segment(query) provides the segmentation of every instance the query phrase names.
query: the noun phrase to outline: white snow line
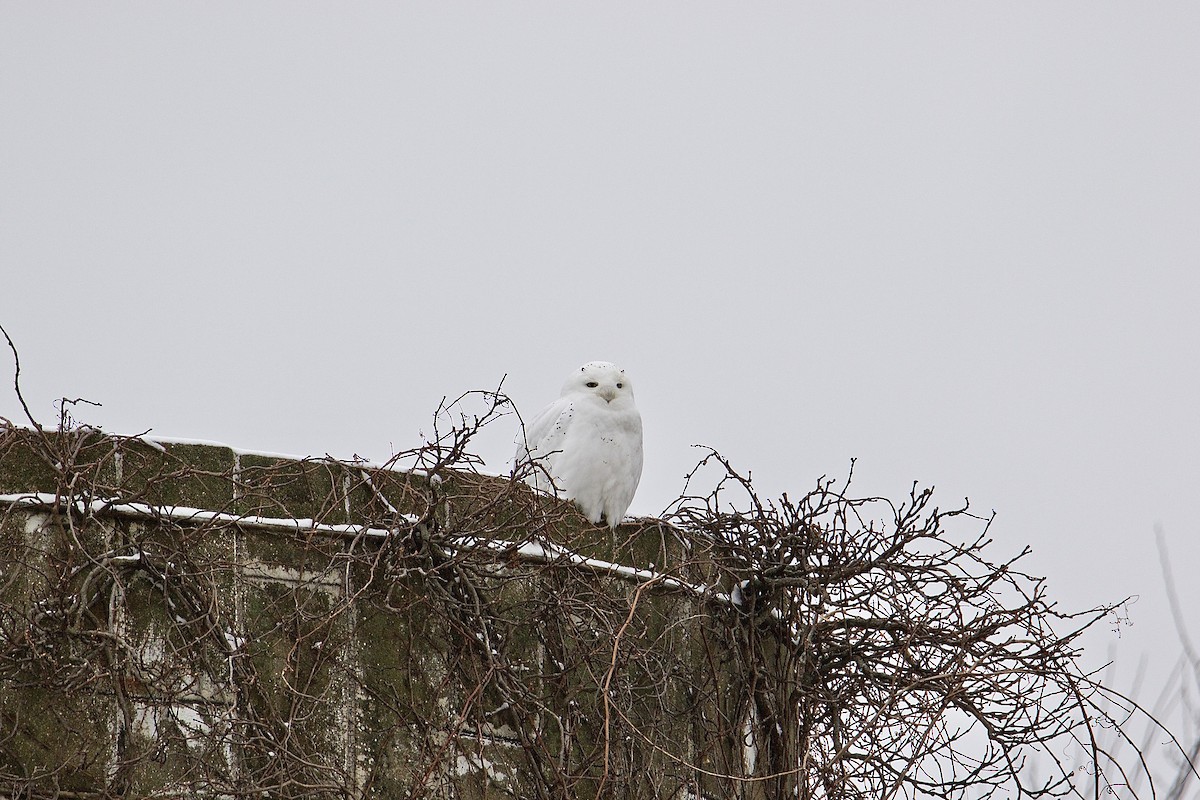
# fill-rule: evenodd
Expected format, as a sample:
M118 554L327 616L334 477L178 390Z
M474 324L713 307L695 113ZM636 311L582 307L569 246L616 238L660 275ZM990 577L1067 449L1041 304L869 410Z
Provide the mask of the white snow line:
M708 597L725 604L731 604L729 593L714 590L710 587L702 584L694 584L656 571L622 565L600 559L590 558L550 543L532 542L518 543L504 540L482 539L475 537L460 537L457 541L458 545L465 548L484 548L499 551L511 549L528 561L548 564L563 561L570 564L617 577L635 583L645 583L655 581L664 587L683 591L698 597Z
M353 524L340 524L320 523L308 518L275 518L219 512L183 506L154 506L142 503L124 503L102 500L81 501L58 497L50 493L29 493L13 495L0 495L0 503L41 508L61 507L70 504L82 512L87 511L94 514L108 514L158 520L165 518L185 522L220 522L247 528L284 531L294 533L311 531L341 536L364 536L384 538L390 535L390 530ZM419 519L413 515L404 515L406 522L415 523Z
M360 474L364 482L371 490L377 499L381 500L387 509L389 513L398 514L397 510L392 504L375 485L371 479L370 474L366 469L361 469ZM347 490L346 494L348 503L349 492Z
M94 514L108 514L153 520L169 519L182 522L220 522L247 528L295 533L311 531L344 537L364 536L383 539L391 535L391 530L360 525L319 523L307 518L271 518L249 515L240 515L181 506L153 506L142 503L122 503L102 500L74 501L48 493L0 494L0 503L41 509L56 508L72 505L81 512L88 511ZM549 564L563 562L634 583L656 582L665 588L682 591L697 597L710 598L720 603L732 605L730 594L702 584L694 584L656 571L633 567L584 556L551 543L529 542L520 543L501 539L484 539L472 536L462 536L453 541L449 549L484 549L500 552L512 550L525 561ZM415 523L420 519L414 515L403 515L406 522Z

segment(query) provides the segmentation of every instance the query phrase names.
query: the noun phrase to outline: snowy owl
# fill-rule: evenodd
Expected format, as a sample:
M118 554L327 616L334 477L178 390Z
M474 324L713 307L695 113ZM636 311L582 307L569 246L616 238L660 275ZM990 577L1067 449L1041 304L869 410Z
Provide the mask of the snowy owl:
M517 448L516 467L533 462L533 470L525 480L542 492L559 494L574 501L592 524L599 524L603 518L613 529L620 523L636 491L643 466L642 422L634 401L631 381L622 369L608 362L594 361L583 365L566 380L559 398L540 412L525 429L525 440Z

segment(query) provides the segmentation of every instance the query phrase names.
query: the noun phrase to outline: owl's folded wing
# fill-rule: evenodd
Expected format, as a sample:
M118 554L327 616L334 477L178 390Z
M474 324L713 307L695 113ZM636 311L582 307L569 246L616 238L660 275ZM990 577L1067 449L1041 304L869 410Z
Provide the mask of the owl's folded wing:
M553 473L553 463L562 449L573 413L573 403L570 398L561 397L540 411L526 427L524 441L519 442L514 463L518 470L531 461L536 462L532 473L526 477L527 482L544 491L553 491L546 473Z

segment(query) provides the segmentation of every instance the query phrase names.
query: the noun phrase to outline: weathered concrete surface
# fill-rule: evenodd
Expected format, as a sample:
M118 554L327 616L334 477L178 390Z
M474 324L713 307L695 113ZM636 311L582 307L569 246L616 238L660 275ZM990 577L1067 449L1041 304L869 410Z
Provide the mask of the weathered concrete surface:
M741 758L732 742L713 743L707 720L739 713L713 679L720 668L698 632L701 601L678 581L699 581L703 556L690 544L686 569L676 534L657 524L597 530L565 506L501 479L447 471L438 478L326 460L288 460L207 445L156 443L84 432L49 434L12 428L0 430L0 790L12 796L531 797L683 797L703 789L706 779L690 765L725 772ZM617 572L502 545L531 538L647 572Z

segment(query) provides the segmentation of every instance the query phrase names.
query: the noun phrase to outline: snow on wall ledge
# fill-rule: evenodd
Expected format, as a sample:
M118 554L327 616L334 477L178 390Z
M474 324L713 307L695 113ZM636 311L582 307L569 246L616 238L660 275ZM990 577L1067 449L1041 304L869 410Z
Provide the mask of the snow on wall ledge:
M742 761L733 741L708 741L702 720L725 713L696 688L728 679L701 660L699 625L711 606L728 613L728 595L706 588L702 547L653 520L611 531L590 526L569 505L535 495L518 482L460 471L444 461L431 474L325 459L295 459L199 443L161 442L83 431L53 432L0 428L0 796L528 797L555 796L683 797L704 795L704 770Z

